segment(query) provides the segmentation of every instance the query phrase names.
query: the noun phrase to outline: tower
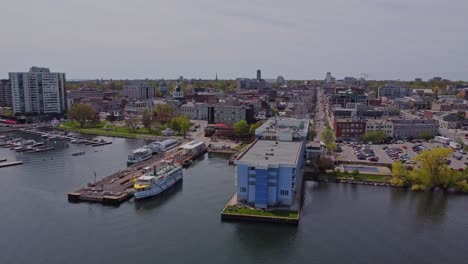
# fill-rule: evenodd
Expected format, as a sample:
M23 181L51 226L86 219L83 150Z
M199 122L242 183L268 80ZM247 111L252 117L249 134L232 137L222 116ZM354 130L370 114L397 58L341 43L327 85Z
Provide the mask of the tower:
M260 81L261 79L261 71L259 68L257 71L257 80Z

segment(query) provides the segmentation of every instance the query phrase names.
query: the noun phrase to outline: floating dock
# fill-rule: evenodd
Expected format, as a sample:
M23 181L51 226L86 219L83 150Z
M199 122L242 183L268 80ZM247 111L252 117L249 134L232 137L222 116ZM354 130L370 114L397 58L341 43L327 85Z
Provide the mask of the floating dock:
M0 168L8 167L13 166L19 165L23 164L23 161L16 161L14 162L0 163Z

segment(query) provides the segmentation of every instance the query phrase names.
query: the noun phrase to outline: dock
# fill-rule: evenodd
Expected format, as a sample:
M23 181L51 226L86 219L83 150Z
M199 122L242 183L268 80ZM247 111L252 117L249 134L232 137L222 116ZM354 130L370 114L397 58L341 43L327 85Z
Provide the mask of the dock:
M16 161L14 162L0 163L0 168L8 167L13 166L19 165L23 164L23 161Z
M5 158L0 158L0 162L4 162L8 160Z
M146 167L151 167L158 166L165 160L169 160L175 163L182 164L187 159L193 158L182 154L181 150L175 148L163 155L157 155L146 161L131 166L125 169L115 173L100 180L95 183L88 183L88 186L84 187L72 192L68 193L68 202L92 202L110 205L118 205L133 197L133 191L134 179L135 179L143 175L142 169Z

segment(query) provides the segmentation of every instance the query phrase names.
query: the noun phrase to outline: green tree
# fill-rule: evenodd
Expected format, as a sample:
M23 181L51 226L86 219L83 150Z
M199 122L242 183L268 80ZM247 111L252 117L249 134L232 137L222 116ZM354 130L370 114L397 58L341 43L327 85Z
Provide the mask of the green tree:
M278 116L279 114L279 110L275 108L271 108L271 115L274 116Z
M172 119L169 124L170 128L174 131L180 134L181 130L180 122L179 121L177 117L176 117Z
M371 142L369 141L376 142L382 142L388 139L388 135L383 131L368 131L370 132L366 132L362 137L362 140L365 142Z
M240 120L234 124L234 132L237 137L242 137L246 136L249 132L249 127L246 121L244 120Z
M419 186L424 189L435 187L447 188L454 185L458 178L459 174L454 172L447 164L447 160L450 156L453 150L449 148L435 148L423 151L413 159L418 165L418 169L412 171L411 175L411 179L413 184Z
M190 122L189 118L184 117L182 118L181 118L179 122L180 122L180 131L181 135L185 137L189 130L191 125L190 126Z
M420 135L421 139L428 140L432 139L433 138L432 134L428 131L422 131Z
M335 142L331 142L333 143L327 144L326 145L327 150L332 151L330 152L334 152L338 147L336 143Z
M72 120L74 120L78 122L82 128L86 125L87 122L95 122L97 118L96 119L96 114L92 107L91 106L87 104L78 103L73 105L72 106L68 112L68 117Z
M255 134L255 130L262 125L262 122L257 122L257 123L250 125L249 132L250 135L254 135Z
M320 137L322 141L323 141L325 145L328 145L335 142L335 135L333 131L330 127L326 127L320 134Z
M402 163L401 161L397 161L392 164L392 175L391 184L402 187L403 186L407 186L409 183L409 173L408 171Z

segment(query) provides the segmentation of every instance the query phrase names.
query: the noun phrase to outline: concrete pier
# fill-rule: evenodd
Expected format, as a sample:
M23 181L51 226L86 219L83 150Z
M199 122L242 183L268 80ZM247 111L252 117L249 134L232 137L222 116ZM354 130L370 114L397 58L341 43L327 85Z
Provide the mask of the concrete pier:
M95 183L91 183L73 192L68 193L68 200L71 202L94 202L114 205L118 205L129 199L133 196L133 189L134 179L135 179L143 175L142 168L149 167L159 166L163 160L170 160L176 163L182 164L184 160L192 158L181 154L183 153L175 147L174 149L163 155L159 155L153 156L150 160L133 165L121 171L115 173L100 180Z
M8 167L13 166L19 165L23 164L23 161L16 161L14 162L0 163L0 168Z

